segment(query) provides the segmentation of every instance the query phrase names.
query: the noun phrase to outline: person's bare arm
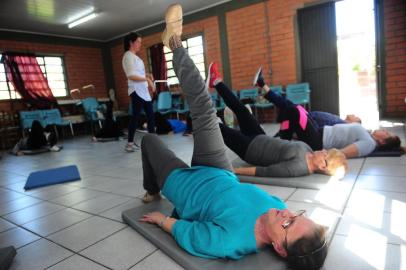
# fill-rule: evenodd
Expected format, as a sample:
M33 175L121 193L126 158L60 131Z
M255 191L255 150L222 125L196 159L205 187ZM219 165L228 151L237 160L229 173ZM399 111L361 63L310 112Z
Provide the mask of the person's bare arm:
M129 79L133 81L139 82L148 81L148 78L146 77L144 77L136 75L131 75L127 77Z
M359 156L359 152L357 147L355 144L351 144L339 150L343 152L347 159L348 158L354 158Z
M177 219L166 216L163 214L159 212L150 212L152 213L145 214L140 220L140 221L158 225L160 227L165 231L171 234L173 225L176 223Z
M256 172L256 167L242 167L238 168L234 168L234 171L236 174L243 175L255 176Z

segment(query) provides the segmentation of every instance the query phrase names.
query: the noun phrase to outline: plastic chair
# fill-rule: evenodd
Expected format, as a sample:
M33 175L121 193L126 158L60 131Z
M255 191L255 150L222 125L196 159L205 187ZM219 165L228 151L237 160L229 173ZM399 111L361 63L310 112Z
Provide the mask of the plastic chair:
M255 101L258 95L258 90L255 88L251 89L244 89L239 91L239 99L242 100L246 99L250 100L250 103L255 103Z
M250 107L254 105L258 96L258 89L256 88L252 88L254 89L243 89L239 91L239 99L242 100L248 100L248 102L244 104L248 104Z
M257 115L258 115L257 112L258 109L265 109L274 108L274 116L276 121L276 108L273 103L270 103L267 99L263 98L259 101L258 100L254 103L255 113ZM271 86L270 88L275 94L282 95L283 92L281 84L277 86Z
M170 113L175 112L173 108L172 107L172 96L170 92L168 91L164 91L159 93L157 103L157 111L162 114L166 114Z
M22 134L24 138L24 131L27 129L31 129L32 123L32 122L36 120L39 121L42 126L45 127L45 125L43 117L41 113L41 111L37 110L33 111L21 111L19 112L20 118L20 125L22 130Z
M218 97L219 99L217 92L212 92L214 93L210 93L213 106L213 107L217 109L216 106L217 108Z
M286 98L288 99L295 104L300 105L304 105L304 106L308 105L308 110L310 110L310 92L309 83L300 83L298 84L291 84L287 85L286 90Z
M98 122L101 129L102 126L101 121L104 120L104 117L100 117L97 112L103 110L104 107L100 105L96 98L92 97L89 97L84 99L80 102L83 107L85 114L85 118L89 121L93 123L94 122Z
M187 102L185 101L187 100L182 100L184 101L180 104L179 108L176 108L175 111L177 115L177 119L179 119L179 114L185 114L189 112L189 106Z
M70 126L70 128L72 136L74 136L74 133L72 123L71 121L63 119L58 109L52 109L48 110L42 110L41 112L43 116L45 126L47 125L62 126ZM55 129L57 133L57 129L55 127Z

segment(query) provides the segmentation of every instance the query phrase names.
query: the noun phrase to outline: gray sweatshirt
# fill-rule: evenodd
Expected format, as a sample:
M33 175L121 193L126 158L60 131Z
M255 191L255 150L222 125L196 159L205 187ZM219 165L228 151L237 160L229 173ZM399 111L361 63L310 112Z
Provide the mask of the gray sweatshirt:
M303 142L282 140L278 138L273 138L266 135L258 135L253 139L249 145L245 155L245 161L257 167L256 168L256 176L269 177L269 176L278 177L293 177L306 175L310 174L309 171L306 158L306 153L313 152L309 146Z
M376 142L372 137L367 130L357 123L352 123L350 124L339 124L332 126L325 126L323 132L323 148L328 149L335 148L340 149L344 148L349 145L355 144L358 150L358 157L366 156L372 152L376 147Z

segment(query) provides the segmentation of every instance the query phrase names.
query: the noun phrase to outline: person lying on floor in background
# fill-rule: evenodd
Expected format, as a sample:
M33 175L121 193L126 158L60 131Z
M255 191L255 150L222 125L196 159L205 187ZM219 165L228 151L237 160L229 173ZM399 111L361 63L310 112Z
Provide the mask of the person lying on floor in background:
M357 123L361 124L361 119L357 116L353 114L347 115L345 119L341 119L340 117L334 114L326 112L320 111L310 111L308 113L321 129L325 126L332 126L338 124L353 123ZM284 96L274 93L275 96L272 99L276 107L283 111L290 107L298 105L292 102ZM263 91L268 92L272 89L265 83L261 67L254 76L253 86L260 87ZM277 122L281 122L281 114L278 114Z
M266 93L264 97L269 101L279 108L279 114L278 118L281 124L279 134L281 139L291 140L295 133L298 140L305 142L315 151L326 149L331 149L336 148L343 152L347 158L351 158L367 156L376 149L381 150L385 150L400 149L401 142L399 137L383 129L375 130L370 133L358 123L342 124L337 124L333 126L328 126L320 127L308 112L301 106L292 103L290 106L285 107L285 99L268 88L263 88ZM260 87L265 87L262 77L256 75L254 81Z
M189 105L194 129L194 147L191 167L178 158L156 135L150 134L143 137L141 145L143 168L143 185L147 192L143 198L144 203L160 199L160 190L174 206L177 218L166 216L159 212L151 212L140 217L140 221L155 224L172 236L179 246L192 255L210 259L224 258L237 260L248 254L255 253L267 246L271 246L281 257L286 258L292 269L319 269L323 264L327 254L326 229L305 216L305 211L290 212L282 200L267 193L254 185L239 182L227 157L216 114L211 97L200 73L182 45L181 34L182 18L180 5L171 5L167 11L166 16L167 27L163 35L163 43L173 51L173 66Z
M174 134L182 132L184 136L187 136L192 133L192 127L191 120L189 114L186 115L186 121L179 120L177 119L169 119L160 113L159 112L155 112L155 117L156 133L160 135L167 134ZM143 123L142 126L145 130L146 128L146 123Z
M268 136L255 118L241 101L232 92L223 82L219 72L217 63L212 63L209 67L208 84L210 88L215 88L226 104L235 114L239 124L239 130L231 128L221 123L219 124L222 136L227 147L237 154L241 159L254 166L249 167L233 168L237 174L258 176L265 177L294 177L308 175L314 173L319 173L343 177L347 169L347 162L344 154L334 148L328 151L323 150L314 152L307 144L297 141L288 141Z
M92 138L92 142L105 141L110 139L114 139L118 140L120 137L124 136L124 134L119 124L113 117L113 102L111 99L106 103L107 107L104 116L105 119L102 127Z
M57 137L55 133L52 128L52 126L48 125L44 129L39 121L35 120L32 123L31 129L28 132L28 136L19 140L12 150L11 153L19 156L24 154L23 150L39 150L37 149L47 148L51 151L56 152L62 150L57 145Z

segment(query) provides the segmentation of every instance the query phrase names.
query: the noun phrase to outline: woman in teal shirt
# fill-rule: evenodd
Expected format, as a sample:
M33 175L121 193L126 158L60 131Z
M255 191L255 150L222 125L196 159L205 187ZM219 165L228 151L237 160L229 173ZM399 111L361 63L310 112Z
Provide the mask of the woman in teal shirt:
M266 245L271 245L280 256L287 258L294 269L317 269L323 265L327 252L327 247L324 227L303 216L304 211L295 214L286 209L284 202L278 198L270 195L253 185L240 183L232 170L232 166L227 158L224 143L219 128L215 111L207 88L197 69L182 45L180 37L181 31L182 12L180 5L173 5L168 10L166 16L167 27L163 36L164 44L172 50L174 69L179 80L185 97L189 105L194 129L194 149L191 167L176 157L156 135L149 134L144 137L141 144L143 167L144 187L147 191L143 199L145 203L160 198L160 190L175 207L178 218L168 217L156 211L142 216L141 221L157 224L165 231L171 234L179 245L191 254L205 258L219 258L238 259L247 254L254 253Z

